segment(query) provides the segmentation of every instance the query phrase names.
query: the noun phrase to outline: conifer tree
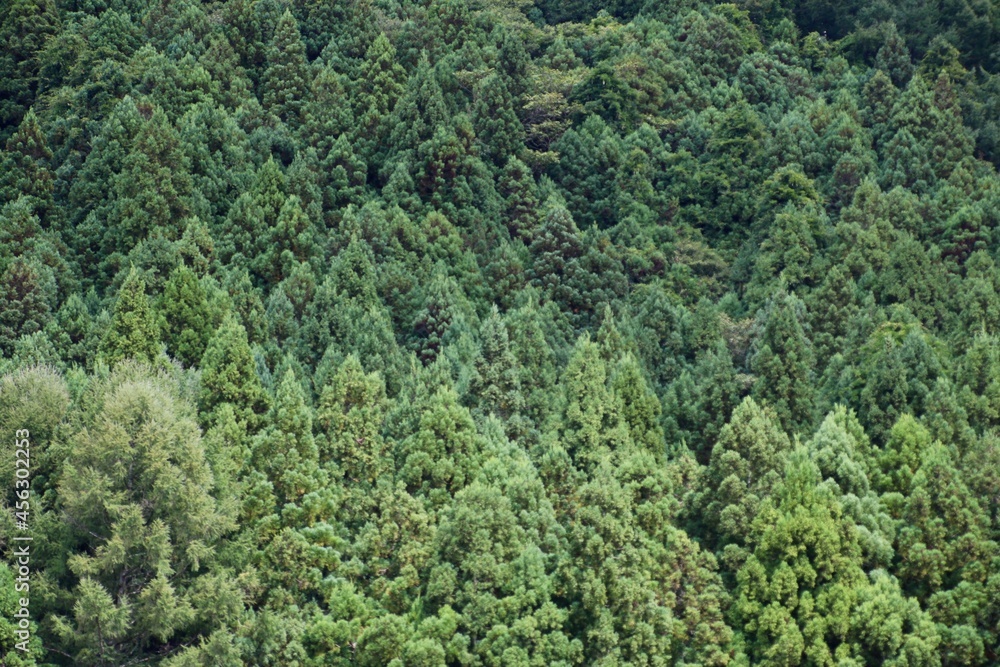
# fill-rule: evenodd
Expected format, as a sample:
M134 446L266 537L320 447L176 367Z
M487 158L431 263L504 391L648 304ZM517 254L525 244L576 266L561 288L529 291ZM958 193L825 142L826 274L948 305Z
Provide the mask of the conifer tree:
M683 442L692 450L700 463L707 464L716 440L740 400L741 390L730 352L724 345L719 344L699 355L693 369L683 371L667 392L663 404L665 429L668 447L679 445Z
M273 227L269 230L265 252L256 258L255 266L258 274L266 278L269 284L274 285L291 276L297 264L305 262L312 258L316 250L315 232L313 223L302 209L302 202L298 196L292 195L285 200L281 207Z
M276 391L268 418L269 426L256 437L252 446L252 458L254 468L266 474L273 484L279 509L287 503L298 504L304 495L315 490L323 480L316 474L319 461L318 449L314 440L312 410L306 403L302 385L290 367L284 374Z
M728 423L723 428L713 449L701 492L691 498L699 513L696 518L704 534L712 536L713 542L720 548L729 543L744 545L751 536L751 525L760 510L762 501L771 494L781 479L791 445L788 438L777 425L774 417L748 396L734 411Z
M279 19L268 51L267 66L261 84L263 105L266 110L274 114L293 128L297 128L301 121L301 117L312 78L297 21L290 11L286 10Z
M612 391L608 381L610 375L606 362L602 359L599 346L591 341L587 333L578 339L562 377L563 395L563 411L561 423L561 443L581 470L590 470L602 461L608 459L615 450L632 446L628 425L624 420L622 399Z
M524 132L520 121L516 116L511 95L502 77L496 74L491 74L478 82L474 92L473 113L473 124L478 142L481 147L480 154L484 161L491 162L498 166L504 165L510 158L515 157L523 141Z
M379 480L394 470L391 447L383 438L383 424L387 407L384 382L377 372L365 373L356 355L350 354L343 362L322 390L317 411L317 423L325 437L319 441L322 463L332 462L336 464L346 483L364 489L372 489Z
M5 8L0 26L0 38L5 45L4 53L0 61L0 126L13 128L20 122L27 109L31 106L39 84L39 75L42 62L42 53L47 44L59 32L60 20L55 3L48 0L18 0Z
M0 198L0 202L14 201L20 196L31 197L34 207L41 213L51 213L54 177L49 168L53 155L48 145L33 108L28 110L16 132L12 134L6 143L6 149L0 156Z
M167 351L186 365L192 367L200 362L213 332L214 315L206 293L192 270L182 266L174 270L166 284L158 303L159 329L167 346Z
M160 234L171 240L179 238L184 230L181 222L190 210L191 181L188 163L180 145L180 136L159 107L151 109L145 104L138 109L145 119L128 156L123 160L120 171L111 183L115 201L110 213L114 222L105 233L104 245L111 252L127 253L135 244L153 234Z
M891 339L887 338L883 341L884 349L874 358L878 360L873 367L860 397L859 416L867 431L875 442L879 443L883 442L898 419L908 409L906 397L909 390L906 368L903 364L899 349Z
M442 388L426 399L420 415L418 430L400 443L397 448L398 476L413 494L421 498L429 509L438 509L448 506L457 492L472 483L482 463L483 440L476 432L475 424L468 410L459 404L457 393L451 388Z
M493 414L505 421L510 421L518 415L523 408L524 400L521 394L520 380L521 370L511 349L508 330L495 305L488 318L484 320L480 334L481 349L473 364L472 374L469 385L469 393L477 400L479 408L486 414Z
M100 355L110 366L127 359L134 359L152 362L160 352L160 333L154 312L145 293L145 282L138 270L132 265L120 289L115 304L111 323L101 342Z
M760 665L788 665L804 661L821 663L839 659L865 660L876 654L886 660L903 659L907 664L936 665L934 650L939 639L931 619L900 592L898 584L879 569L868 579L860 566L860 551L853 522L847 520L829 486L821 484L819 471L801 448L792 454L783 483L773 498L766 501L754 524L756 548L737 575L735 614L744 625L749 657ZM879 633L870 625L880 613L897 617L896 623L879 626Z
M210 423L216 418L221 407L226 404L230 404L238 420L244 423L250 432L257 431L269 406L269 401L260 381L244 327L240 325L234 315L229 313L210 340L200 364L202 370L201 391L199 398L199 410L204 422Z
M286 182L284 176L272 156L257 171L252 188L240 195L229 210L226 218L217 236L220 242L219 255L223 263L229 263L238 252L243 256L244 268L262 256L267 249L267 242L272 229L276 226L278 216L286 200Z
M811 375L814 361L811 349L801 323L803 304L795 297L780 293L775 296L761 315L761 333L755 344L750 363L751 368L758 377L754 387L755 397L773 406L783 428L792 431L811 426L813 421L813 387Z
M875 66L889 76L897 88L905 87L913 73L914 69L909 50L899 33L895 24L890 22L885 31L884 43L879 49L876 57Z
M191 407L185 404L165 377L152 374L144 366L127 363L87 390L89 410L82 414L59 479L60 513L69 528L59 557L76 601L54 616L54 637L78 665L121 664L177 640L191 644L220 625L232 621L243 612L244 596L217 564L215 550L218 540L235 529L234 517L223 513L210 493L214 482Z
M538 213L539 203L536 186L528 166L512 155L506 164L500 181L499 192L504 199L504 221L512 237L519 236L528 243L538 224Z
M361 88L356 94L354 100L355 117L359 120L353 131L354 142L361 148L358 152L363 160L370 164L374 162L374 158L382 152L383 146L394 126L389 121L389 115L395 108L397 102L404 92L406 83L406 73L397 60L396 50L384 33L380 33L368 48L361 66Z

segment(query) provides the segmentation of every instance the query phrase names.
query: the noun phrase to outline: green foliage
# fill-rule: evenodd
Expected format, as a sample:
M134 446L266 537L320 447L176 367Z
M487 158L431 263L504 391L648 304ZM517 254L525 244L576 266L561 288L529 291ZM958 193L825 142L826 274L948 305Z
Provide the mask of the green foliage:
M133 359L150 362L154 360L160 351L159 329L154 312L145 293L146 285L136 268L132 265L120 289L114 307L112 319L100 345L100 355L110 366L127 359Z
M244 327L238 323L234 315L228 314L210 340L200 364L202 370L201 391L199 398L199 410L207 422L217 417L219 409L226 404L231 405L238 420L244 423L251 431L256 430L269 403L256 370Z
M989 2L910 3L756 0L734 3L561 0L330 2L323 0L12 0L0 4L0 429L7 444L24 428L31 436L32 639L27 653L12 647L16 458L0 463L0 663L24 665L571 667L761 666L766 665L985 667L999 662L1000 422L1000 176L999 11Z
M751 353L750 366L757 377L754 388L756 397L773 407L783 427L790 432L810 427L813 421L813 386L811 375L814 358L801 323L803 304L794 297L779 292L757 318L761 330Z
M125 661L153 647L161 646L178 637L195 638L201 628L233 620L243 607L242 594L224 581L226 572L214 569L214 545L235 527L234 517L221 514L211 493L213 475L205 457L193 410L177 393L166 377L156 375L141 365L123 364L106 379L97 380L87 389L85 408L60 473L58 511L68 527L61 557L65 583L77 600L54 618L55 636L77 664L94 665Z
M166 343L168 352L188 366L195 366L200 362L214 330L213 323L214 317L208 297L193 271L183 266L175 270L165 285L158 310L160 330Z
M286 10L279 20L275 28L267 59L268 65L262 80L262 103L265 109L277 116L294 127L298 125L307 93L310 77L305 51L297 23L291 12Z
M711 536L720 548L728 543L745 544L750 537L751 526L761 507L763 500L769 496L780 481L791 445L786 434L776 425L773 414L748 397L734 410L728 423L723 428L713 449L702 490L693 496L692 503L697 512L696 518L705 534Z

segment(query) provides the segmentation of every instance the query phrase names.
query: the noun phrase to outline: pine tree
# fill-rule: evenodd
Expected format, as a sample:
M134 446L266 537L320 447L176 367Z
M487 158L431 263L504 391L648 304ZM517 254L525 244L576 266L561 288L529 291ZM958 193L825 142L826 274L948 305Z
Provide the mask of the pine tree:
M53 155L48 145L33 108L28 110L17 130L6 142L6 150L0 156L0 202L14 201L20 196L30 197L34 208L43 215L55 213L52 209L53 183L54 177L49 168Z
M188 164L180 143L180 137L161 109L140 105L139 112L146 118L130 151L121 164L121 170L113 180L111 185L115 200L110 213L113 221L104 236L105 251L126 253L138 242L154 234L159 234L171 240L179 238L184 230L181 222L190 210L191 181Z
M384 33L380 33L368 48L361 66L360 89L354 97L354 113L358 121L354 128L352 145L358 146L357 151L362 159L369 164L384 150L383 145L388 139L394 125L389 122L389 116L405 90L406 72L397 61L396 50Z
M518 236L529 243L538 224L538 214L539 203L536 184L528 167L516 157L512 156L505 165L499 186L499 193L504 199L504 221L512 238Z
M308 261L316 252L315 230L312 222L303 210L299 197L293 195L284 200L273 226L269 231L264 252L256 258L255 267L257 273L266 279L268 284L275 285L291 275L297 265Z
M313 421L312 408L306 404L302 385L290 367L284 374L276 391L268 418L269 426L255 438L252 447L253 468L265 473L273 484L279 509L287 503L299 504L304 495L316 490L323 481L317 470L319 459L318 449L313 436Z
M189 367L196 366L201 360L212 334L215 319L208 297L195 274L192 270L182 266L174 270L166 284L158 303L159 329L167 346L167 351Z
M312 78L297 21L290 11L286 10L279 19L268 51L267 68L264 73L261 85L263 106L268 112L273 113L292 128L297 128L302 121L302 115Z
M474 92L473 111L472 117L477 141L481 147L480 156L486 161L501 166L517 155L523 144L524 130L515 112L511 95L502 77L496 74L492 74L477 82Z
M754 397L773 406L783 428L791 432L813 425L813 385L811 375L814 362L811 347L801 324L803 304L794 297L779 292L759 315L761 331L754 345L750 363L751 368L758 377L754 386Z
M17 0L5 8L0 26L0 38L5 45L4 53L0 60L0 126L13 128L20 122L27 109L31 106L38 89L42 53L47 44L59 32L60 20L55 3L48 0Z
M484 320L480 334L481 346L480 351L473 364L472 375L469 382L469 392L484 414L493 414L505 422L515 421L524 406L524 400L521 393L520 380L521 370L511 349L508 330L495 305L489 316Z
M591 341L588 334L584 334L578 340L562 376L563 396L563 406L561 424L561 442L579 469L589 470L610 457L613 451L632 446L628 425L624 419L622 398L613 392L609 386L609 371L597 344Z
M202 372L199 410L204 422L211 423L216 419L222 406L230 404L238 420L244 423L251 433L257 430L269 406L269 400L263 389L247 339L246 331L231 312L225 318L210 340L200 364Z
M762 408L749 396L734 411L728 423L723 428L713 449L701 490L692 497L693 505L699 512L696 519L701 530L720 549L730 543L741 545L746 544L751 535L751 526L761 507L761 503L772 493L782 477L791 445L788 438L777 425L773 414Z
M418 431L399 443L397 450L398 478L405 482L409 491L423 500L429 509L437 509L451 505L455 494L473 482L482 463L482 438L476 433L475 424L468 410L459 404L458 397L453 389L444 388L427 398L420 415Z
M347 484L366 490L373 489L379 480L391 475L394 469L390 444L383 437L383 425L388 404L385 392L385 383L377 372L365 373L356 355L350 354L343 362L322 390L317 411L317 423L324 436L319 442L322 464L335 463Z
M101 342L99 354L110 366L127 359L134 359L152 362L160 352L160 334L155 315L145 292L145 281L136 268L132 266L120 288L115 304L111 323Z

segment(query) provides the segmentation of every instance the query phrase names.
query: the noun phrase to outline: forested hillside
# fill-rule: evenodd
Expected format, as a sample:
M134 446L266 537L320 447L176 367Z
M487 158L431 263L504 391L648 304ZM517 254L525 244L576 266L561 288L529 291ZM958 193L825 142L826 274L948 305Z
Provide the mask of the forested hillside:
M983 666L1000 664L1000 342L1000 7L995 0L908 2L845 0L613 0L1 0L0 5L0 563L0 662L5 666L293 667ZM16 452L30 440L30 511L20 514ZM30 591L17 587L20 551L30 535Z

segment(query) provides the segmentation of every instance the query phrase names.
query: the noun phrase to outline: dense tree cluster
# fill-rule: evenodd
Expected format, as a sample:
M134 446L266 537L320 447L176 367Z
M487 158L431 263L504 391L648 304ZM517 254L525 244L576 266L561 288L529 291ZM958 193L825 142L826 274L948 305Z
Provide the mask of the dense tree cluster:
M500 667L818 666L979 667L1000 662L1000 373L1000 9L995 2L671 1L501 0L11 0L0 4L0 429L5 444L29 428L33 465L31 637L27 652L14 649L14 455L0 456L0 663L14 667L70 665Z

